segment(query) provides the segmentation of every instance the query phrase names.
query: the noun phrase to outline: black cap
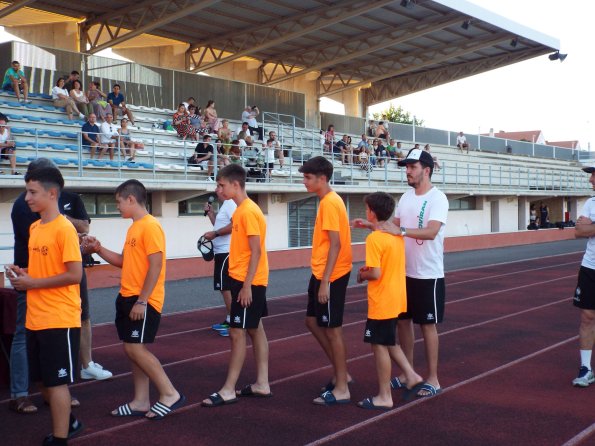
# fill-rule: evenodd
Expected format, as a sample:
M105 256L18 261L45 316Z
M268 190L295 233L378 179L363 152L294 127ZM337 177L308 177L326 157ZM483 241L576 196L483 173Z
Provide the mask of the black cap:
M212 241L207 239L202 235L197 242L197 249L201 252L202 256L205 261L212 261L214 258L213 244Z
M595 164L593 164L593 165L582 168L583 171L587 173L591 173L595 172Z
M398 166L404 166L411 163L422 162L428 166L432 168L434 167L434 162L432 157L429 153L424 150L420 149L411 149L403 160L398 161Z

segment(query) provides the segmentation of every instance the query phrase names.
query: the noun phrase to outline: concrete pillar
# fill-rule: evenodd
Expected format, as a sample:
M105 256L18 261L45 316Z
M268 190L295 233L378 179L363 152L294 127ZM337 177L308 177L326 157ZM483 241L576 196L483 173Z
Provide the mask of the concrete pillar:
M529 223L530 201L525 197L518 197L518 230L525 230Z

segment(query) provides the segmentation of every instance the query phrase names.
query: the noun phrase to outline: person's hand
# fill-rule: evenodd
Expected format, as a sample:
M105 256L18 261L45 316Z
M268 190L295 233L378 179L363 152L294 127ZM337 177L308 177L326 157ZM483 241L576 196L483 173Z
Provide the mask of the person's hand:
M144 317L146 306L144 305L140 305L134 304L129 314L129 317L132 321L136 321L144 319Z
M208 240L212 240L216 238L216 234L215 231L208 231L202 236Z
M395 225L392 221L385 221L380 223L379 223L376 228L377 229L383 232L396 236L400 236L401 232L400 228Z
M244 285L241 289L238 296L238 300L237 300L241 305L244 308L248 307L251 305L252 301L252 293L251 286L247 285L249 286Z
M357 218L350 221L350 226L354 228L365 228L370 229L372 228L372 224L366 220L361 218Z
M329 299L330 289L330 284L329 282L325 280L321 280L320 286L318 292L318 302L321 304L325 304L327 303Z
M80 241L81 249L83 254L87 254L98 253L102 247L100 242L94 236L84 235Z
M12 264L10 269L17 275L14 277L8 276L11 284L13 288L19 291L23 291L34 288L34 279L30 277L25 270L18 267Z
M365 281L364 280L361 276L362 272L368 271L370 269L369 267L364 265L365 266L360 267L358 271L357 278L357 283L361 283Z
M577 219L576 224L577 225L590 225L593 223L591 219L589 217L583 216L581 216Z

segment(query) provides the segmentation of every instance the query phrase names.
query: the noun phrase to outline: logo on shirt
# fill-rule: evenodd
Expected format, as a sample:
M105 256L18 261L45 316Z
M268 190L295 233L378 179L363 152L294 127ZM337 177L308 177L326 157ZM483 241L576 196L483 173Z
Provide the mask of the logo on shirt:
M132 238L130 241L130 245L131 247L135 247L136 246L136 242L137 242L135 238Z
M365 332L365 337L371 337L372 335L371 330L367 329Z
M137 330L133 330L131 334L131 338L139 338L139 331Z
M48 254L49 250L49 248L45 245L41 247L40 251L42 255L46 256Z
M240 316L235 316L234 319L234 323L238 324L241 323L241 319Z
M64 210L71 210L71 203L66 203L64 206Z
M424 201L418 217L418 228L423 228L423 223L425 211L426 206L428 202L429 201L425 200Z
M430 320L434 320L434 315L432 313L428 313L426 318L430 321Z
M58 370L58 378L63 378L67 376L67 372L65 368L62 368Z

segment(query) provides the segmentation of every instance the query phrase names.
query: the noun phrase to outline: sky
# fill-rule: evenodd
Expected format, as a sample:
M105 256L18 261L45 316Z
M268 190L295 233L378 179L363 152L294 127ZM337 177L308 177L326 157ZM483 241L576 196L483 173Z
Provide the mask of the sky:
M496 131L542 130L547 141L579 140L582 149L595 148L595 49L590 42L594 42L592 21L595 4L590 0L558 1L546 0L471 0L471 2L516 22L560 40L560 51L569 55L564 62L550 61L546 55L471 77L402 97L392 102L422 119L426 127L471 133L488 133L491 127ZM370 107L370 114L388 108L389 102Z

